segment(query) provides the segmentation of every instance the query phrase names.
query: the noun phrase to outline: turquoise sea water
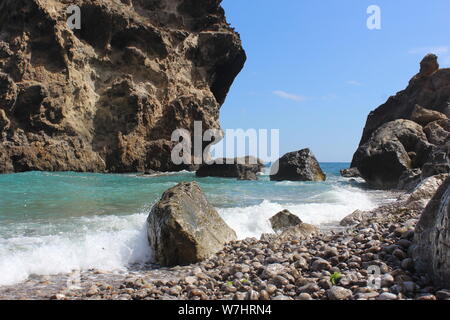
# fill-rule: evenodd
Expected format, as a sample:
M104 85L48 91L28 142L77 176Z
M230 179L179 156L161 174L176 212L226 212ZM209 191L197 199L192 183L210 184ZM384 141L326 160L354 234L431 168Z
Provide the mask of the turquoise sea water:
M348 167L349 163L322 163L322 167L328 176L327 181L318 183L304 182L270 182L268 175L261 175L259 181L239 181L232 179L208 178L196 178L194 173L184 172L151 177L130 174L124 175L101 174L32 172L16 174L0 175L0 285L15 283L24 280L31 274L52 274L81 269L97 268L104 270L120 270L132 263L143 263L151 260L151 251L148 246L145 222L152 205L159 199L164 191L182 181L198 181L210 201L229 225L235 229L240 238L259 237L262 233L271 231L268 219L282 209L288 209L299 216L303 221L317 225L336 222L356 209L371 209L386 197L378 192L367 190L362 181L353 181L339 177L339 170Z

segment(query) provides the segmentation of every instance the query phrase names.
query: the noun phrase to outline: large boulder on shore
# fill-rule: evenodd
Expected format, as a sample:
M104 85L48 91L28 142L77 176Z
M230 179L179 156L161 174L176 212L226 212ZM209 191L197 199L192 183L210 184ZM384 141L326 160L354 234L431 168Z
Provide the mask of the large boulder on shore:
M308 148L303 150L287 153L272 165L270 177L271 181L325 181L326 177L313 153Z
M236 234L224 221L217 212L208 202L196 181L188 183L181 183L165 192L159 202L154 205L148 218L148 237L150 245L154 251L156 262L163 266L185 265L195 263L206 259L222 249L225 244L236 239Z
M422 167L427 161L433 147L428 141L426 136L421 126L413 121L400 119L386 123L374 132L370 140L366 143L359 147L354 156L354 162L362 176L372 187L383 189L391 189L396 188L402 175L409 170Z
M277 233L280 233L286 229L300 224L302 223L301 219L297 216L293 214L288 210L284 210L277 213L277 214L270 218L270 222L273 230Z
M254 157L248 156L246 157L230 159L217 159L211 164L202 164L196 172L196 177L212 177L235 178L239 180L257 180L257 174L263 170L264 165L262 161Z
M416 271L428 273L438 287L450 288L450 177L448 177L425 208L416 227L414 241L414 245L412 250Z

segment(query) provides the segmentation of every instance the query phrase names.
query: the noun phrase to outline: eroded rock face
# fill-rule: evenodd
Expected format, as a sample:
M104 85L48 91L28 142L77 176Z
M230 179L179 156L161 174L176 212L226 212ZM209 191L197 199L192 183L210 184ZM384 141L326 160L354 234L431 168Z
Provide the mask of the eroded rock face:
M447 177L446 181L440 187L433 198L424 210L416 227L413 252L415 268L419 271L428 273L432 278L437 286L441 287L450 288L450 194L450 178Z
M257 174L261 172L264 166L262 161L254 157L242 157L244 158L224 159L218 159L221 161L210 164L202 164L195 174L199 177L212 177L235 178L239 180L258 180Z
M430 54L423 59L420 66L420 72L411 79L406 89L389 98L387 102L369 114L358 149L353 156L352 167L358 167L364 178L369 177L368 182L378 188L395 188L398 183L405 184L399 180L401 171L407 178L407 170L422 169L422 178L448 172L449 167L450 139L449 141L450 129L448 119L450 112L450 69L439 69L436 55ZM400 145L394 146L385 140L381 139L379 129L390 124L392 130L397 130L399 120L410 120L417 124L416 129L410 124L411 132L399 140L409 157L405 157L405 152L398 152ZM386 158L380 159L386 162L378 165L375 161L368 164L367 159L371 158L367 153L374 154L369 149L378 149L377 155L385 154ZM422 146L411 146L418 140L429 143L431 146L425 154L418 155L416 150ZM385 136L400 136L395 132L387 133L385 128ZM379 173L380 167L384 165L384 175ZM390 158L393 164L388 164Z
M219 128L219 110L235 77L243 67L246 57L238 35L227 23L219 0L59 0L2 0L0 4L0 156L0 172L36 170L64 170L105 172L142 172L151 169L161 171L185 169L170 162L170 152L174 143L170 141L173 130L181 128L193 131L193 121L202 121L203 130ZM81 7L81 30L72 30L68 27L66 10L71 4Z
M325 181L326 177L313 153L308 149L304 149L299 151L288 153L286 154L274 163L271 169L270 179L273 181Z
M444 114L437 111L427 109L423 108L418 105L417 104L413 110L411 117L411 120L421 125L421 126L425 126L430 123L433 122L441 120L448 120L447 116Z
M206 259L222 249L225 244L236 239L236 234L223 220L216 211L208 202L205 196L196 182L182 183L166 191L159 202L153 207L148 218L148 234L149 242L154 251L155 259L158 263L164 266L185 265L195 263Z
M293 214L288 210L283 210L272 217L270 218L270 222L273 230L278 233L279 233L288 228L291 227L298 225L302 223L301 219L297 216Z
M396 120L382 125L379 129L374 132L370 140L366 143L358 148L353 159L357 164L362 177L371 185L377 188L384 189L396 188L402 175L409 170L422 167L427 162L429 155L432 151L432 145L428 143L427 138L420 125L409 120Z

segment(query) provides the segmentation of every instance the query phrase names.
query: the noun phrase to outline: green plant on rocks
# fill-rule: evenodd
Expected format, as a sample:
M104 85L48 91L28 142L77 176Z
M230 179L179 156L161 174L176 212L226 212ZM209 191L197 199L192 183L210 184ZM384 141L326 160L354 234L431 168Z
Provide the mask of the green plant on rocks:
M334 272L330 277L330 280L333 285L336 285L342 277L342 274L338 272Z

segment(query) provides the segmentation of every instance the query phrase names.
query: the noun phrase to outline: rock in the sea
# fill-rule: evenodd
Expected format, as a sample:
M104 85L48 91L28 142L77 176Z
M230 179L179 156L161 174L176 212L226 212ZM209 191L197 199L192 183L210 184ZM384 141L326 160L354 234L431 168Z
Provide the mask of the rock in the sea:
M239 36L227 22L223 8L218 0L79 0L73 1L1 0L0 47L0 137L6 131L0 146L0 172L39 170L51 171L142 172L151 169L159 171L172 171L190 169L189 165L176 165L171 160L171 152L175 143L170 140L174 129L186 129L193 135L194 121L202 121L203 130L220 129L219 110L235 77L243 67L246 57ZM72 4L81 8L81 29L71 29L67 21L67 10Z
M450 288L450 177L448 177L425 208L416 227L414 235L414 243L412 251L416 270L428 273L434 281L437 287Z
M360 177L360 173L358 169L359 168L350 168L346 169L340 170L340 173L342 177L351 178L355 178Z
M211 164L202 164L196 172L197 177L212 177L235 178L239 180L257 180L258 178L257 174L261 172L264 166L262 160L249 156L246 157L230 159L217 159Z
M272 228L276 233L281 232L286 229L300 224L302 223L301 219L297 216L293 214L288 210L284 210L271 217L270 220Z
M371 186L382 189L391 189L397 187L401 176L406 172L412 169L421 168L426 162L433 148L428 142L427 138L420 125L410 120L396 120L385 124L375 131L369 141L359 147L354 156L354 162L357 166L362 176Z
M326 177L314 155L309 149L303 149L299 151L287 153L273 164L271 170L270 179L273 181L325 181Z
M208 202L196 181L189 183L182 183L166 191L159 202L153 207L148 218L148 232L149 242L154 252L155 260L163 266L186 265L204 260L223 248L225 244L236 239L236 234L223 220L216 211Z

